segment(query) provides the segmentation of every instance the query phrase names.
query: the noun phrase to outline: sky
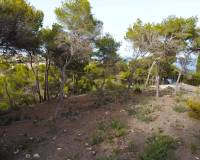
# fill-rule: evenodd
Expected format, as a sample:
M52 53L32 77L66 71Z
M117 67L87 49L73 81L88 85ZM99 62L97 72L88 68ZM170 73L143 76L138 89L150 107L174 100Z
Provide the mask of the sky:
M135 22L138 17L144 22L161 22L165 18L171 15L174 15L184 17L198 16L200 20L200 0L90 0L92 8L92 12L97 19L101 20L104 24L104 29L103 27L105 33L110 32L117 41L121 42L122 45L119 52L121 56L126 57L131 57L132 53L130 45L124 39L127 29L130 26ZM56 22L56 17L54 13L55 8L61 5L62 0L28 0L30 4L43 11L45 15L44 20L44 27L48 26L51 27L52 23Z

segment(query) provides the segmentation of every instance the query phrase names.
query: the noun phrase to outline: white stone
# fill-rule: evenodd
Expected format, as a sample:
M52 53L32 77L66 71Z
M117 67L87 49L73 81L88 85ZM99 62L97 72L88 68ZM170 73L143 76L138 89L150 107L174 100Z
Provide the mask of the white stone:
M30 159L31 157L31 155L30 154L26 154L25 157L26 159Z
M35 158L39 159L40 157L41 156L37 153L33 155L33 158Z

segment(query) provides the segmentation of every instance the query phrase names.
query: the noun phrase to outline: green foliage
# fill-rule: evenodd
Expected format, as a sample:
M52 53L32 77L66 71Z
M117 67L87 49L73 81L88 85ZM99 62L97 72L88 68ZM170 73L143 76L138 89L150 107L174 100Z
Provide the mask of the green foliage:
M125 108L125 110L129 113L127 114L132 115L138 119L145 122L149 122L154 121L156 117L153 114L154 112L159 110L160 108L160 107L154 104L149 104L145 105L130 105Z
M3 0L1 1L0 2L0 27L1 25L0 34L0 39L1 48L5 49L4 46L6 45L10 45L7 49L12 48L11 51L13 51L13 48L23 49L27 49L28 51L30 48L34 48L37 44L38 46L38 41L37 37L38 31L42 25L43 18L43 14L41 11L37 10L26 2L25 0Z
M190 108L191 112L190 110L189 114L191 117L199 119L200 117L200 102L198 98L191 98L193 99L188 99L186 103L188 104L186 105Z
M96 132L92 134L90 142L91 145L95 145L99 144L104 141L104 136L103 132L99 131L96 131Z
M191 142L191 150L192 154L197 154L199 152L200 148L200 132L196 133L194 136L195 140L192 144Z
M175 104L173 107L173 109L174 111L179 113L183 113L188 111L188 108L183 104Z
M199 73L200 73L200 56L198 56L197 61L196 68L196 72Z
M152 137L147 140L147 145L143 154L141 157L141 160L176 160L175 151L175 150L177 147L176 139L175 141L172 137L164 135L158 135L153 137Z
M107 34L105 36L97 40L95 44L96 44L97 51L93 55L96 60L102 62L104 64L108 65L112 65L116 63L118 61L119 57L117 53L118 50L120 46L120 43L116 42L115 41L113 37L111 35Z
M200 73L198 72L194 73L190 73L186 74L183 78L183 81L184 83L196 86L199 86L200 84Z
M105 140L112 141L113 138L116 137L122 137L126 135L127 133L127 124L126 126L125 121L117 120L113 119L115 120L107 121L102 121L98 122L96 131L92 134L90 141L91 146L92 145L95 145L105 141Z

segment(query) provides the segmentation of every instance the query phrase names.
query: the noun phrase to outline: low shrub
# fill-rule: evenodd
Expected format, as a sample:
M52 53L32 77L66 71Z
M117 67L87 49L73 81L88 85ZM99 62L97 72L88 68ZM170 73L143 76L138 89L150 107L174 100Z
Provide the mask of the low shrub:
M93 132L90 142L91 145L95 145L99 144L104 141L104 137L105 137L103 133L104 132L98 131L97 130L94 134Z
M125 110L129 113L127 114L132 115L139 120L146 122L154 121L155 119L155 117L153 115L154 112L159 110L160 108L159 106L151 104L144 105L138 104L140 105L131 105L126 107Z
M196 99L198 98L194 98L192 99L188 99L187 101L187 105L190 109L189 116L194 117L192 118L200 119L200 100Z
M116 137L121 137L125 135L126 135L127 131L127 127L124 121L116 120L113 120L109 121L104 121L98 122L96 131L93 133L90 139L90 144L93 145L99 144L104 141L107 140L110 142L112 142L112 139Z
M177 104L175 105L174 105L172 109L176 112L179 113L183 113L188 111L188 108L182 104Z
M156 135L158 136L154 136L148 139L146 143L147 143L147 145L144 151L144 153L141 157L141 160L176 160L175 149L177 148L177 144L176 139L175 141L172 137L165 135Z

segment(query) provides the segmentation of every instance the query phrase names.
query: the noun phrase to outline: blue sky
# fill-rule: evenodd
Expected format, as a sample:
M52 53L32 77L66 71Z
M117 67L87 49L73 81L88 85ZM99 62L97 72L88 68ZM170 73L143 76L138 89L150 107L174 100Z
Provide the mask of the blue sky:
M185 17L198 16L200 19L200 0L90 0L92 8L92 12L99 20L103 21L104 25L104 32L108 32L112 34L116 40L122 43L122 46L119 52L123 56L127 57L131 57L132 53L129 46L124 39L124 37L128 27L138 18L145 22L160 22L164 18L168 17L169 15L173 15ZM52 22L56 22L56 18L53 10L61 4L61 0L27 0L37 8L42 10L45 15L44 22L44 26L51 26Z

